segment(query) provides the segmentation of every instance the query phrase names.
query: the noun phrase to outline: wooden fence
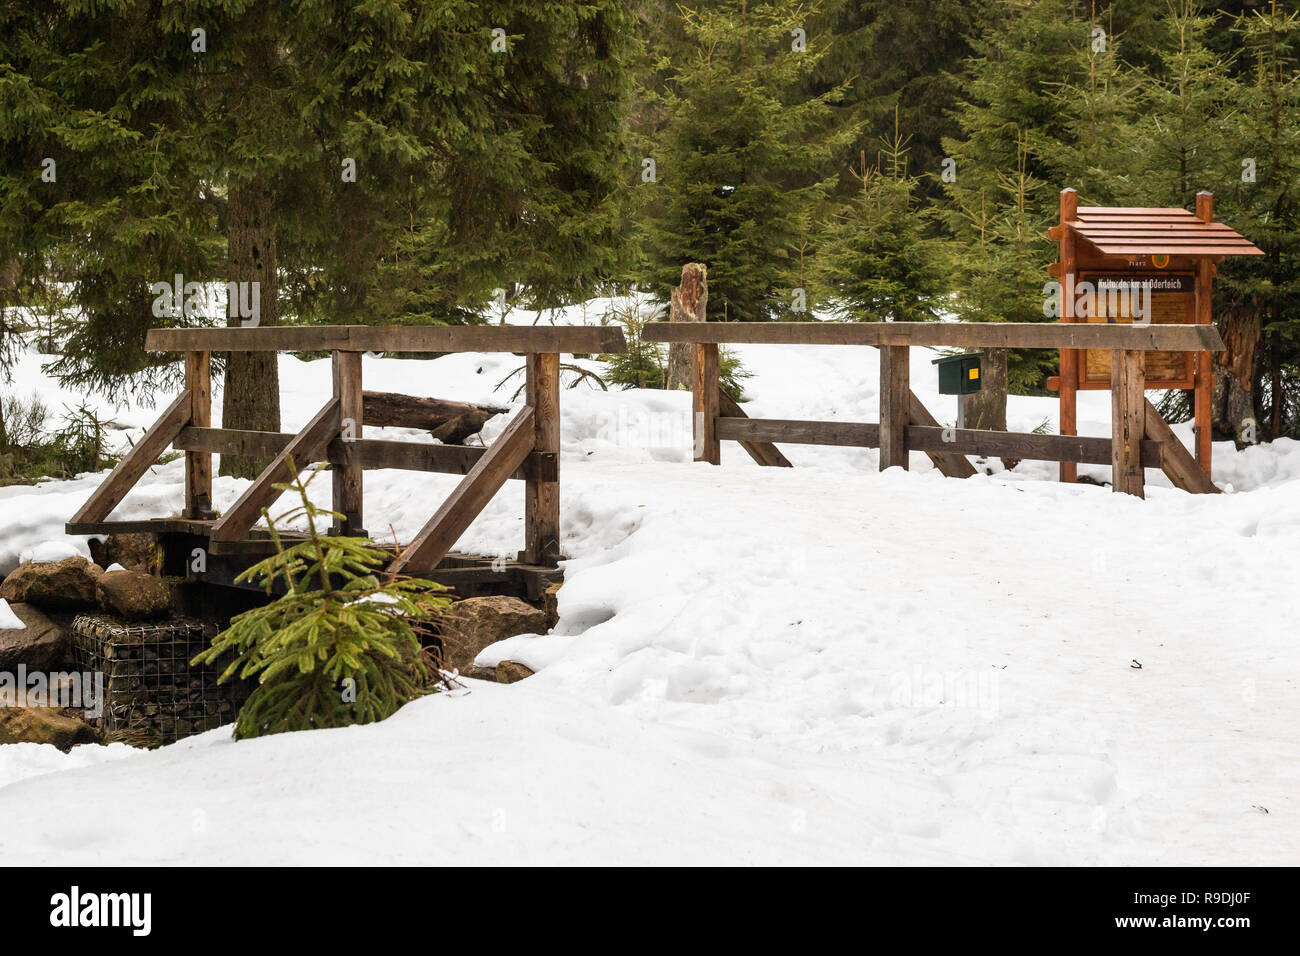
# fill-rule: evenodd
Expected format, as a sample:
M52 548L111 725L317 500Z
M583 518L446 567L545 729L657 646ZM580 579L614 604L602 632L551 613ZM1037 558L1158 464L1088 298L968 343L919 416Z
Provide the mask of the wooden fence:
M272 485L292 479L289 460L302 469L315 462L329 462L333 473L333 509L344 516L335 533L363 534L363 469L384 468L465 475L395 562L396 569L412 573L432 571L497 491L511 478L525 482L525 547L521 561L553 567L559 557L560 353L607 353L624 351L626 342L620 329L599 327L284 327L151 330L145 344L152 351L185 352L186 388L100 485L66 527L71 535L150 529L150 522L108 521L109 515L169 445L186 452L184 532L207 536L214 550L235 550L279 492ZM526 365L526 403L491 447L479 448L362 438L363 426L402 424L396 421L368 421L362 386L362 352L391 351L408 353L511 352L523 354ZM211 427L211 355L223 351L330 351L332 360L332 395L297 434ZM273 461L220 517L212 509L212 454L273 456Z
M694 345L693 400L696 460L719 464L721 440L737 440L761 466L790 466L775 442L879 448L879 468L908 467L909 451L926 453L945 476L967 477L975 473L966 455L1112 465L1114 491L1144 496L1144 467L1161 468L1176 486L1189 492L1214 493L1218 490L1144 395L1144 351L1187 351L1207 354L1224 348L1216 328L1208 325L1134 325L1069 323L711 323L647 323L642 336L649 341ZM942 428L909 388L909 349L913 346L968 348L1109 349L1112 353L1112 439ZM720 344L872 345L880 350L879 423L751 419L720 391L718 365Z

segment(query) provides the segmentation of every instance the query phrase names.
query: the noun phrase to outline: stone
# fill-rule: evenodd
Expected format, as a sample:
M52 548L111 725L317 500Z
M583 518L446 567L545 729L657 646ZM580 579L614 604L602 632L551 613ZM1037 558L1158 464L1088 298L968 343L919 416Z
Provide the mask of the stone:
M29 671L46 671L59 670L73 656L70 636L59 626L33 605L20 603L10 605L10 609L25 624L25 629L0 629L0 671L15 672L19 664L24 664Z
M171 593L159 579L140 571L130 570L105 572L99 579L96 594L101 608L130 620L148 620L165 616L171 608Z
M558 593L562 582L548 585L542 595L543 610L545 615L546 628L548 632L556 626L559 620L558 603Z
M96 607L96 583L104 571L99 567L80 555L53 562L32 562L20 566L5 578L0 587L0 596L12 604L27 603L49 610L87 610Z
M525 665L512 661L502 661L497 664L495 676L498 683L511 684L534 675L535 672Z
M43 707L23 707L9 706L0 708L0 744L25 743L49 744L66 751L76 744L93 743L99 738L93 728L84 721L55 708Z
M440 638L442 645L442 669L468 673L476 656L489 645L506 638L525 633L544 633L546 629L545 613L517 598L509 596L484 596L464 599L455 603L447 611L442 623Z
M88 542L92 557L99 565L106 568L112 564L118 564L127 569L155 573L161 570L160 558L155 535L146 533L113 533L102 539L92 538Z

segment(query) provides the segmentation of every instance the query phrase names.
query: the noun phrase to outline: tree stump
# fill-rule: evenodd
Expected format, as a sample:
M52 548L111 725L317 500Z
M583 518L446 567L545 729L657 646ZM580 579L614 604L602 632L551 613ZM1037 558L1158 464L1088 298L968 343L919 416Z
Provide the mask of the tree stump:
M706 322L707 290L707 267L700 263L688 263L683 268L680 285L672 290L669 314L669 322ZM669 390L691 389L692 377L693 346L685 343L670 344L666 385Z

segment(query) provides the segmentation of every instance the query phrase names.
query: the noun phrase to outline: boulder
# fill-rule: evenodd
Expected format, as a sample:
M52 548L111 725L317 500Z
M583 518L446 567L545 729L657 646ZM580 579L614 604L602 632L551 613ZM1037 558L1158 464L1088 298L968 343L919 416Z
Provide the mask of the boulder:
M96 583L104 571L99 567L80 555L53 562L33 562L22 565L6 577L0 588L0 596L12 604L25 603L32 604L44 609L73 611L91 609L96 606Z
M442 665L444 669L468 673L476 656L487 646L505 638L526 633L544 633L546 629L545 613L517 598L508 596L487 596L463 599L450 607L443 620L441 638L443 656Z
M157 540L155 535L146 533L113 533L102 539L92 538L88 542L92 557L99 565L106 568L112 564L119 564L127 569L154 573L160 570L160 556L156 546Z
M96 593L100 606L105 610L130 620L148 620L164 616L170 611L171 595L168 589L160 580L140 571L121 570L102 573L97 585Z
M77 744L94 743L97 739L97 733L87 723L56 708L42 707L11 707L0 707L0 744L25 743L50 744L64 751Z
M502 661L497 664L495 672L495 678L498 683L510 684L534 675L535 672L525 665L512 661Z
M548 585L542 595L543 610L545 615L546 628L548 632L557 625L559 620L558 603L558 593L562 582Z
M32 604L10 604L10 609L26 625L24 629L0 629L0 671L14 672L21 663L30 671L50 671L60 669L71 656L72 649L69 635Z

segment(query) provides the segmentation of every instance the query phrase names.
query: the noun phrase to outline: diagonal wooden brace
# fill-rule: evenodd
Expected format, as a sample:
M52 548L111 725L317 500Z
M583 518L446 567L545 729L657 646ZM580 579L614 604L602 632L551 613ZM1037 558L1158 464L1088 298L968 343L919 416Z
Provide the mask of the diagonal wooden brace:
M232 542L240 540L259 518L263 509L275 501L282 492L273 485L291 481L297 476L288 464L291 457L295 468L304 468L312 462L324 459L327 444L339 435L341 426L340 403L337 398L331 398L306 427L289 441L275 458L236 502L213 526L211 536L212 541Z
M1185 447L1149 400L1144 400L1145 410L1145 437L1160 443L1160 467L1174 485L1180 489L1192 493L1220 494L1219 489L1201 467L1198 461Z
M510 423L502 434L478 460L408 547L393 564L390 570L410 574L433 570L496 493L529 456L534 448L534 408L526 405Z
M191 396L187 390L173 402L156 422L123 458L71 519L72 524L104 521L136 483L191 421Z

